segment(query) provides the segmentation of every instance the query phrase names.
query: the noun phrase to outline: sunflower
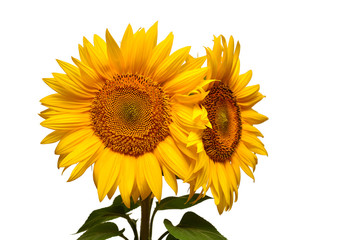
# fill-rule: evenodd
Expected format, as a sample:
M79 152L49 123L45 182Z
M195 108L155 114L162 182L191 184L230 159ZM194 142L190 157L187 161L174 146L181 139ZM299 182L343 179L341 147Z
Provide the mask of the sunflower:
M170 34L157 45L157 22L147 32L142 28L134 33L130 25L127 27L119 47L107 29L105 41L95 34L93 45L84 37L83 46L79 45L80 60L73 58L74 65L58 60L60 66L66 74L53 73L53 78L43 79L46 84L57 92L42 99L41 103L48 108L39 114L45 119L40 125L55 130L43 139L42 144L59 142L54 153L59 155L58 167L66 169L74 165L68 181L72 181L80 177L89 167L93 165L93 177L98 193L99 200L102 201L106 195L111 198L118 187L125 203L129 208L131 197L135 202L153 195L160 201L162 192L162 175L174 191L177 192L176 176L184 179L188 175L189 161L177 147L177 142L183 139L177 135L187 130L204 128L207 119L199 118L195 115L190 117L182 113L182 109L190 109L197 108L196 104L204 99L205 95L197 90L203 86L207 69L201 67L207 58L193 58L189 55L190 47L184 47L170 54L174 35ZM200 119L194 122L193 118Z
M190 168L190 174L186 180L191 183L193 191L202 186L204 194L210 188L220 214L225 210L231 209L234 199L235 194L235 202L238 197L238 189L240 182L240 168L249 176L254 179L253 172L257 163L257 158L256 154L267 155L267 152L262 143L257 137L264 137L259 130L252 125L259 124L269 119L251 108L264 97L259 91L259 85L247 86L252 76L252 71L239 75L240 63L239 59L240 45L238 41L235 48L234 40L231 36L228 44L223 36L215 37L213 49L206 48L207 56L207 62L209 69L206 79L216 79L204 89L209 92L201 104L202 108L206 110L208 118L211 124L206 129L190 131L187 146L190 152L192 147L197 151L198 155L196 161L192 161Z

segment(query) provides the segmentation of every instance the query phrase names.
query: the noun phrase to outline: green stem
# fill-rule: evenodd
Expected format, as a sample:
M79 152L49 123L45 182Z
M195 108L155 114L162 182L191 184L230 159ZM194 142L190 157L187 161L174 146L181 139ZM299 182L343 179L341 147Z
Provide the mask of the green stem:
M136 226L136 222L132 219L126 214L125 217L132 229L134 234L134 240L138 240L139 238L138 239L138 234Z
M125 240L130 240L127 238L123 235L119 236L121 237Z
M144 200L141 201L141 216L140 235L140 240L150 240L150 224L149 226L150 220L150 216L152 200L151 196L150 196Z
M158 240L160 240L164 238L165 236L169 234L169 232L167 230L166 232L162 234Z
M152 216L150 222L150 239L152 239L152 233L153 227L153 223L156 212L157 214L157 209L156 207L152 214Z

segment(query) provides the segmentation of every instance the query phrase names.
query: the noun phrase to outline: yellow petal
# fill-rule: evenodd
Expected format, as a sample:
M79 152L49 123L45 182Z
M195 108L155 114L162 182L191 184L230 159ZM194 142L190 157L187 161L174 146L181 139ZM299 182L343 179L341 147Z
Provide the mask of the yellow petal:
M91 107L92 101L88 100L78 101L74 101L74 99L58 94L53 94L48 96L47 96L40 100L41 104L45 106L53 109L59 111L70 111L83 112L88 111Z
M215 167L215 162L214 164L211 160L210 165L210 166L212 170L210 171L212 176L211 179L211 186L212 184L211 191L213 196L214 196L215 203L217 206L220 202L220 185L219 185L217 169Z
M152 77L154 73L160 64L161 63L163 62L165 58L169 56L173 42L174 37L172 33L170 33L167 37L154 48L152 52L152 55L147 65L147 67L145 71L145 75Z
M102 155L100 159L96 161L94 168L94 174L96 170L98 167L98 186L97 184L99 198L101 202L108 193L114 184L119 174L120 170L121 163L124 157L122 154L116 153L111 150L107 149L103 150L108 152L107 153Z
M162 166L162 168L165 180L172 189L174 190L175 194L176 195L177 195L178 189L177 181L176 180L176 176L172 173L164 166Z
M78 178L83 175L83 174L94 162L98 160L102 153L103 155L104 151L104 146L100 144L99 144L97 149L95 153L88 159L84 161L78 163L74 169L73 170L68 180L68 182L72 181ZM94 179L94 181L97 187L97 179ZM60 155L63 156L68 154L63 154L65 155Z
M78 99L83 99L92 98L92 96L87 93L84 92L76 85L64 74L63 75L54 73L53 75L57 77L55 78L43 78L43 81L51 88L58 93L71 98Z
M146 172L145 163L146 159L141 156L136 159L137 165L136 169L137 169L136 179L137 187L143 200L147 198L151 193L151 189L150 189L149 185L145 176L145 170Z
M164 141L160 142L155 150L155 155L156 153L157 158L161 160L161 164L166 166L169 170L179 177L183 179L185 178L188 173L188 171L189 167L187 162L182 154L176 146L176 145L172 137L167 137Z
M238 197L238 187L237 183L236 174L234 171L234 170L229 161L226 161L225 164L225 170L227 174L229 181L230 184L231 182L231 191L235 193L235 201L237 201ZM231 195L232 197L232 192Z
M158 27L158 22L156 22L153 26L149 28L145 35L144 48L143 52L144 62L143 66L141 68L141 72L144 72L148 69L146 69L151 58L152 52L155 47L157 43Z
M241 136L241 139L248 148L250 150L256 153L263 155L268 155L268 154L263 144L255 135L249 134L247 135L245 135Z
M132 46L131 53L128 57L130 64L128 71L134 73L142 73L140 69L145 68L145 59L144 55L145 41L145 30L142 28L134 34L134 38Z
M52 109L48 109L44 110L38 115L44 119L48 119L48 118L59 114L59 112Z
M125 158L124 156L123 162L121 166L120 173L122 177L122 179L126 179L126 181L120 181L119 187L121 195L125 205L129 208L130 206L130 198L133 188L135 181L136 161L135 157L130 156L126 156Z
M77 147L80 143L94 134L93 130L89 128L90 129L84 128L86 129L81 129L77 131L74 131L70 132L63 137L57 146L55 150L55 154L65 154L70 152Z
M236 159L238 156L234 154L231 161L231 165L234 171L236 179L237 187L239 187L241 179L241 175L239 163L240 160L235 161L232 159Z
M168 81L164 82L164 90L173 94L179 93L184 94L189 94L189 93L197 88L199 84L201 84L204 80L207 70L207 68L199 68L201 69L196 69L188 71L183 72L178 75L172 79Z
M94 49L97 51L98 55L99 55L103 56L101 57L105 59L107 58L107 54L106 43L102 38L95 34L94 37Z
M253 98L246 100L242 99L238 99L236 100L238 105L244 110L245 109L251 108L257 103L262 100L265 96L258 92L253 97Z
M56 130L52 132L45 137L41 142L41 144L47 144L54 143L58 141L65 135L66 131L64 131Z
M80 80L80 76L79 69L71 64L68 63L57 59L57 61L60 66L64 71L66 74L70 79L72 81L75 83L78 83Z
M162 172L159 163L157 159L154 155L153 153L147 153L142 156L143 159L142 162L144 169L146 180L151 190L159 201L161 200L162 190Z
M237 94L236 97L237 99L248 100L254 97L259 90L260 89L260 85L258 83L257 85L249 86L243 89L242 91L238 92L238 96Z
M64 158L59 165L61 167L65 167L70 166L79 162L85 161L91 158L93 155L98 149L102 144L99 140L95 135L93 135L77 145L77 147Z
M226 171L223 163L216 162L215 164L218 176L219 184L221 187L221 191L223 192L227 205L230 205L230 194L231 194L229 182L228 180Z
M259 113L252 109L247 109L243 111L241 111L241 118L247 123L251 124L251 125L255 124L259 124L265 122L269 118Z
M240 166L243 171L250 177L255 181L255 178L251 170L244 162L240 161Z
M83 84L91 91L95 91L95 92L102 88L102 86L104 83L105 82L103 78L99 77L99 75L90 67L83 62L82 62L75 58L72 58L73 62L79 67L80 74Z
M188 142L187 141L187 137L188 133L181 127L178 124L172 123L169 125L169 129L174 139L178 144L177 145L178 147L181 151L183 153L187 156L193 159L196 159L196 153L189 148L186 147L184 143Z
M161 83L170 79L176 74L181 66L184 62L188 55L190 50L190 47L185 47L176 51L164 60L159 66L156 70L155 75L154 73L154 78L157 82Z
M120 48L124 55L125 63L128 59L131 48L133 39L133 31L131 25L129 24L126 29L121 42L121 46Z
M116 72L120 74L123 73L124 62L124 58L120 49L116 42L111 35L107 29L106 32L106 36L107 52L110 64L113 69L115 69Z
M240 164L240 161L242 161L246 164L250 166L254 169L255 169L257 162L255 158L256 157L255 154L248 149L242 141L239 145L235 152L238 156L239 158L240 159L235 162L238 164Z
M46 127L55 130L75 130L75 129L87 127L91 125L90 118L89 114L71 114L65 113L67 114L55 115L45 120L40 124L44 127Z
M104 54L102 50L98 49L97 49L88 42L86 42L84 47L87 52L90 59L90 65L96 72L99 76L100 77L106 79L111 79L113 75L108 61L108 57Z
M185 64L181 66L179 72L184 72L190 70L197 69L202 67L206 59L206 56L202 56L204 57L192 58L191 60L187 60Z
M181 94L177 94L173 95L172 100L183 104L196 104L203 100L207 95L208 95L209 91L206 92L202 89L198 89L198 91L194 91L191 95Z
M205 48L206 52L207 60L208 70L209 70L207 75L206 78L207 79L218 79L217 76L217 70L218 68L216 58L214 54L211 50L210 48Z
M249 71L245 73L238 76L236 81L230 81L229 84L231 85L229 85L233 92L235 96L239 95L239 94L247 85L250 81L252 77L252 70L249 70Z
M254 134L257 136L264 137L262 133L255 127L249 124L245 123L243 123L242 126L242 131L243 131Z

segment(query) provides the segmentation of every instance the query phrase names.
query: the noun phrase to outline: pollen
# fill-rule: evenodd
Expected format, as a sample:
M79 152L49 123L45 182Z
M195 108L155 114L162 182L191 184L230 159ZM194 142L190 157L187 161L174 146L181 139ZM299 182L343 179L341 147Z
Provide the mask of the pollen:
M101 139L105 146L116 152L137 157L148 152L152 152L160 142L170 135L169 126L171 121L170 114L169 99L162 89L160 85L154 82L150 79L138 74L124 74L122 75L116 75L105 83L103 87L97 94L93 101L91 109L91 114L92 126L96 135Z
M202 139L206 153L214 162L221 162L230 161L233 154L241 139L241 115L240 109L232 92L228 87L221 83L217 85L213 86L204 100L202 104L206 109L208 113L208 118L212 125L212 128L206 128L203 133Z

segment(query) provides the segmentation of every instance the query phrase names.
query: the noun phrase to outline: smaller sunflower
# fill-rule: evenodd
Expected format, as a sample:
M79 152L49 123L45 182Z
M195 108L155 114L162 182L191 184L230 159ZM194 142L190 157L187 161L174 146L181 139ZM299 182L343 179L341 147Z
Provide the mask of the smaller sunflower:
M223 36L219 37L215 37L213 49L206 48L207 56L207 64L209 68L206 79L216 80L203 89L209 92L202 102L202 113L207 116L211 124L204 129L189 132L187 147L189 152L193 147L198 154L191 163L190 168L190 174L187 180L191 185L191 189L195 190L203 186L203 194L210 188L220 215L224 210L230 210L234 201L237 201L238 195L238 189L240 182L240 168L250 177L254 179L253 172L257 163L257 158L256 154L267 155L267 152L263 144L257 137L264 137L259 130L252 125L263 123L268 118L252 109L255 104L265 97L259 91L259 85L247 86L252 76L251 70L244 74L239 75L240 65L239 57L240 47L239 41L234 47L234 40L231 36L228 44Z

